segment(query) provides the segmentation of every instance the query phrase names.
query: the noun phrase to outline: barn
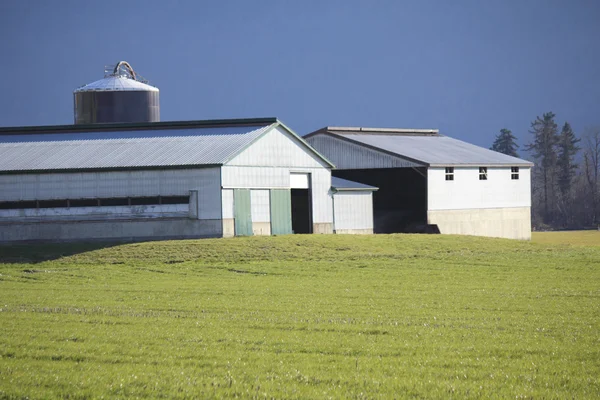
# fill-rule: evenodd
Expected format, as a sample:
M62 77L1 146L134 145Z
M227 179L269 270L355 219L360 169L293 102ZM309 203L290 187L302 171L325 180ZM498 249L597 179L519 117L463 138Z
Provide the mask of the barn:
M336 165L336 169L332 171L334 177L347 179L380 188L373 195L374 233L411 232L439 232L445 234L459 234L524 239L531 239L531 195L530 182L532 163L502 154L442 135L436 130L394 129L351 127L327 127L311 133L304 137L310 145Z
M0 241L108 239L127 239L131 240L309 233L334 233L334 198L339 199L338 222L345 233L372 233L372 211L364 197L376 189L346 181L343 187L332 187L331 174L332 164L276 118L257 119L100 124L10 128L0 128ZM354 201L366 213L356 226L343 208L354 209Z

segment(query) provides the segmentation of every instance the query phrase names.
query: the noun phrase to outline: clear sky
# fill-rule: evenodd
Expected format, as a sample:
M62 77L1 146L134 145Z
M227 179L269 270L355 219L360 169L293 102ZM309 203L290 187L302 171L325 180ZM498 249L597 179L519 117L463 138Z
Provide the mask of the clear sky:
M521 145L530 141L529 123L545 111L555 111L559 123L570 122L579 135L585 127L600 125L600 0L373 1L182 1L121 1L1 0L0 11L0 126L69 124L73 122L73 89L103 77L103 66L125 60L160 90L161 121L275 116L301 135L328 125L415 128L439 128L443 134L489 147L501 127L513 130Z

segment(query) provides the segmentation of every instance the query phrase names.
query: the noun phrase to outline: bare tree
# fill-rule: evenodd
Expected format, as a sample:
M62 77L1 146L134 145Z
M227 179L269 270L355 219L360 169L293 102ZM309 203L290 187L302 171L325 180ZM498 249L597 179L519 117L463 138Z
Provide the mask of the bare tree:
M583 167L586 181L591 199L592 207L592 223L596 225L600 224L600 127L587 128L584 137L584 154Z

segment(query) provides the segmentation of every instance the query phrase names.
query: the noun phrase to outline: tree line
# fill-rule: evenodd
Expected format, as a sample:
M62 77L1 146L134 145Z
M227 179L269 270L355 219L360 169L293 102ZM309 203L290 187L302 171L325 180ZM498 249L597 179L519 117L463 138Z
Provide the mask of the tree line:
M600 227L600 127L587 128L581 137L577 136L568 122L564 123L560 129L554 113L548 112L532 121L529 132L532 136L530 142L523 147L528 154L527 158L535 163L532 173L532 222L534 229L567 229ZM515 137L509 129L501 129L490 149L515 157L520 157L517 150L519 146Z

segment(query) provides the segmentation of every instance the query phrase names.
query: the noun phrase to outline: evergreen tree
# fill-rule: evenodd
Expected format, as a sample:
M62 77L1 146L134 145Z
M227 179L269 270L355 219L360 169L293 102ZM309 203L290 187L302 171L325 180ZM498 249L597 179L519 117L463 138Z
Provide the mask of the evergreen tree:
M558 185L562 195L566 197L570 194L572 182L576 172L577 166L573 160L580 149L577 144L581 140L576 137L569 123L567 121L564 125L558 138L558 153L557 157L558 179Z
M516 150L519 147L516 142L516 138L510 130L503 128L497 136L491 148L490 149L507 155L515 157L519 157L519 156Z
M555 114L551 112L543 114L542 118L538 117L532 122L530 131L534 136L533 142L526 146L526 150L530 151L536 162L536 166L540 171L542 180L543 200L544 206L543 219L545 223L549 223L552 218L553 210L553 204L556 163L557 159L556 146L558 142L557 130L558 126L554 120Z

